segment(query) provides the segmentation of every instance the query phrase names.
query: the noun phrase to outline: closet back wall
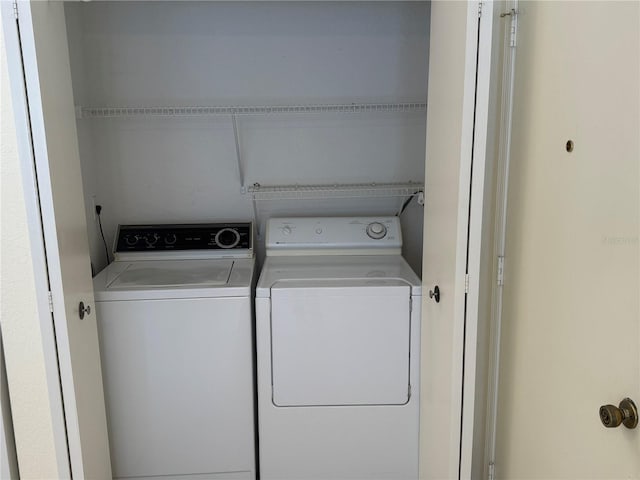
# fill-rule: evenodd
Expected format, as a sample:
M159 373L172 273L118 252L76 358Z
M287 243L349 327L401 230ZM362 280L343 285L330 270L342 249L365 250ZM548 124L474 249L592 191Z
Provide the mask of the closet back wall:
M425 2L104 2L68 2L66 12L75 102L77 106L119 107L243 105L281 105L425 102L427 87L429 3ZM78 118L78 130L92 259L96 271L106 265L93 205L103 205L103 226L110 247L117 223L170 222L198 222L253 219L251 195L242 194L231 117L176 117ZM238 116L241 155L246 185L390 182L424 180L425 113L315 114ZM360 199L312 202L282 201L258 204L260 215L395 214L402 199ZM412 224L406 242L421 244L422 208L410 208L405 223ZM411 264L420 265L419 252L413 249Z

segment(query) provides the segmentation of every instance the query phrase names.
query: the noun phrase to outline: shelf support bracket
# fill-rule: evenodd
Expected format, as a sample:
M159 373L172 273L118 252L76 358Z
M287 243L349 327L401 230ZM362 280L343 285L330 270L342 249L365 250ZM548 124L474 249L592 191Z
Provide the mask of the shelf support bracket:
M258 239L261 238L261 230L258 215L257 203L256 198L254 194L252 194L252 203L253 211L254 223L256 227L256 234Z
M239 132L237 121L237 116L235 112L231 114L234 136L235 144L236 158L238 170L239 179L241 187L241 193L245 194L247 191L245 184L240 147L240 143Z

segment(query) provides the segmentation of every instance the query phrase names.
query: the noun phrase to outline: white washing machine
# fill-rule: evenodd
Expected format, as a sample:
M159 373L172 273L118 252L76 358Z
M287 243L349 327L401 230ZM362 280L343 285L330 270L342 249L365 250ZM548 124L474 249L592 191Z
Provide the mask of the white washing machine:
M421 282L401 255L402 240L399 219L395 217L355 218L275 218L268 222L266 236L267 256L256 290L256 312L259 448L260 472L262 480L305 479L418 479L419 390Z
M116 260L94 278L94 285L112 465L114 478L180 480L219 479L255 479L255 431L252 293L254 262L251 223L225 224L120 226L115 247Z

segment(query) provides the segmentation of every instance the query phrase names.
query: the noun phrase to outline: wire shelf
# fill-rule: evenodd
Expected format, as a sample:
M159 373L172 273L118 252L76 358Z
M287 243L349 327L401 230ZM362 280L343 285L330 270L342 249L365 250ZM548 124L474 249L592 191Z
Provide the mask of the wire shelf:
M331 113L426 113L426 102L410 102L408 103L362 103L340 104L293 105L273 106L185 106L163 107L159 106L143 107L77 107L77 118L121 118L144 117L200 117L234 115L308 114Z
M363 198L386 197L408 197L422 194L424 190L424 183L414 182L405 183L379 183L357 184L334 184L312 185L286 185L264 186L257 184L247 187L247 192L252 195L254 201L306 199L341 198Z

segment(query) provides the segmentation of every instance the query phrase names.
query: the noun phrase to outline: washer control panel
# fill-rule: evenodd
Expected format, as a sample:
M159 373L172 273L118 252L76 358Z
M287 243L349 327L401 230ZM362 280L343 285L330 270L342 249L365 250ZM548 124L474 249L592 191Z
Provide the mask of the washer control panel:
M351 251L359 249L366 250L367 254L386 249L400 249L402 245L402 238L399 217L335 217L273 218L268 221L266 236L266 246L268 252L291 250L326 250L331 251L340 250Z
M173 251L198 250L234 250L238 249L247 250L252 250L252 223L243 223L189 224L154 225L120 225L117 232L115 252Z

